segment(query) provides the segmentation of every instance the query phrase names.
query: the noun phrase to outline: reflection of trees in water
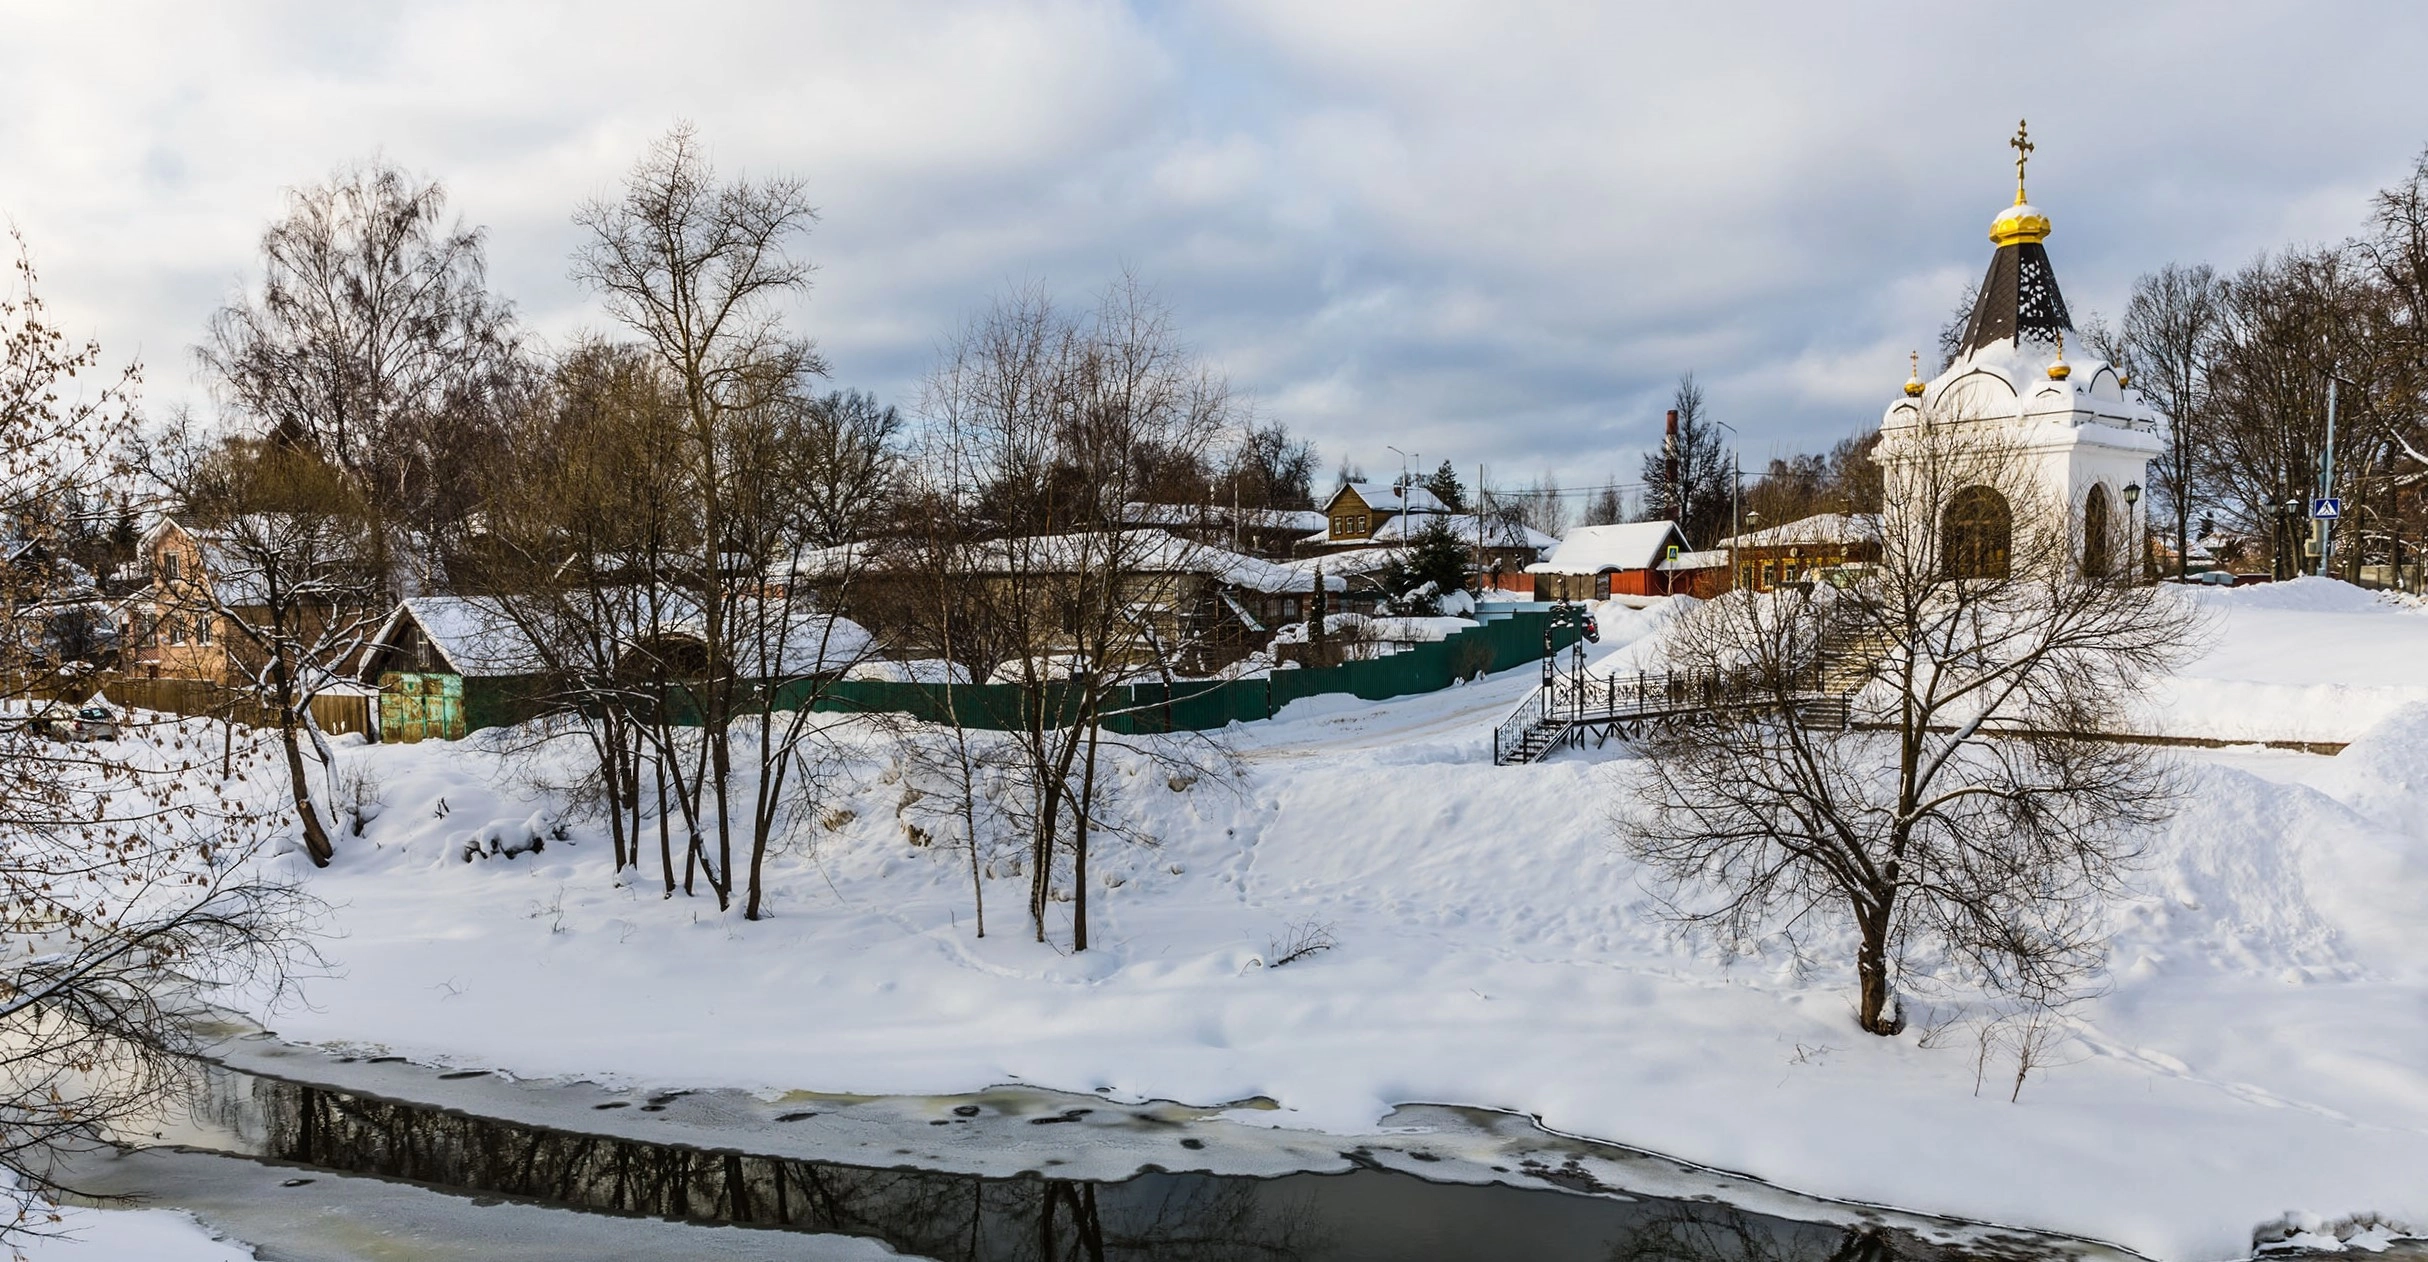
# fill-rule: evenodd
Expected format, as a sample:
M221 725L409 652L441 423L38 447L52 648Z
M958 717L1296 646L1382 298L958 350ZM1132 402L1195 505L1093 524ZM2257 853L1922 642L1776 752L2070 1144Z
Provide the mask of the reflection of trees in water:
M1607 1262L1939 1262L1951 1254L1911 1237L1876 1227L1840 1228L1758 1215L1714 1202L1668 1202L1638 1222L1628 1237L1610 1246Z
M874 1169L574 1134L262 1079L254 1090L267 1126L266 1154L277 1159L602 1211L874 1236L900 1251L956 1262L1093 1262L1150 1258L1175 1262L1237 1262L1301 1258L1310 1247L1303 1202L1272 1197L1266 1184L1211 1176L1150 1174L1111 1186L1032 1177L1000 1179L924 1171Z

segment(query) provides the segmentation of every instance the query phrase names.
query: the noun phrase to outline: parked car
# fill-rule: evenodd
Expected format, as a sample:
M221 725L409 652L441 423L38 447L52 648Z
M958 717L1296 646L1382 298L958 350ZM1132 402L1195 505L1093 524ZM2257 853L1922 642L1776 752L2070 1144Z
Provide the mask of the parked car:
M72 727L73 739L80 741L115 740L122 734L116 713L103 706L86 706L76 711Z
M121 734L117 715L106 707L96 705L77 708L65 702L51 702L40 707L26 720L25 727L30 734L50 739L66 741L114 740Z
M24 722L24 728L30 735L59 740L75 740L76 709L65 702L55 701L37 706Z

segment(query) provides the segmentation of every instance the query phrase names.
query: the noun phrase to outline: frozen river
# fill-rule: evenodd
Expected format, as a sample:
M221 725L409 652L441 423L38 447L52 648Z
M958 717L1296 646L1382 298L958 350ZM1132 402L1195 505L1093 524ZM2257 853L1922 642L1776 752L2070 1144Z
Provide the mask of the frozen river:
M1553 1135L1509 1114L1423 1106L1399 1109L1373 1136L1336 1136L1259 1126L1257 1101L1213 1109L1009 1089L962 1097L754 1096L738 1092L634 1093L590 1083L515 1083L499 1076L328 1056L259 1039L234 1043L191 1114L164 1123L144 1148L79 1164L80 1186L188 1209L275 1259L702 1257L768 1259L915 1257L964 1262L1130 1259L1352 1261L1391 1259L1664 1259L1682 1262L2130 1256L2102 1245L1814 1199L1624 1148Z

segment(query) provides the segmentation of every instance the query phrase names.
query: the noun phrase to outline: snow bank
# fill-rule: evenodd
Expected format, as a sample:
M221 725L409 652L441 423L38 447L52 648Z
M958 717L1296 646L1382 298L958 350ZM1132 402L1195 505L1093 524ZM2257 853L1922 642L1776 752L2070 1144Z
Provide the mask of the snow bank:
M754 924L609 869L604 828L530 785L575 783L579 744L372 746L341 754L375 773L388 807L325 873L300 872L343 913L337 972L273 1022L286 1036L460 1064L648 1085L916 1093L966 1091L1005 1081L1206 1103L1270 1096L1274 1123L1359 1130L1408 1100L1528 1110L1559 1129L1642 1145L1812 1192L2101 1236L2173 1261L2244 1256L2257 1226L2280 1215L2428 1217L2428 842L2428 708L2396 703L2338 759L2246 750L2185 752L2183 812L2151 841L2132 896L2115 907L2107 989L2075 1012L2053 1062L2008 1103L2012 1066L1960 1023L1884 1041L1855 1032L1843 952L1803 969L1776 955L1719 961L1683 943L1655 913L1606 824L1626 762L1615 746L1515 768L1489 765L1489 731L1533 683L1517 672L1389 703L1309 698L1275 721L1232 729L1239 775L1192 780L1120 755L1109 777L1136 832L1092 859L1095 948L1080 956L1031 942L1020 920L1027 878L1002 855L986 884L990 935L973 936L967 855L909 829L932 804L890 744L836 719L853 771L769 860L771 919ZM2419 613L2291 584L2280 609L2217 593L2228 621L2213 679L2262 668L2271 649L2234 645L2244 631L2339 655L2421 644ZM1597 670L1638 661L1686 601L1602 605ZM534 817L569 825L545 850L464 862L465 839L532 831ZM1338 947L1280 970L1250 965L1308 924L1327 926ZM1067 941L1068 902L1054 902L1052 937ZM1968 1011L1944 995L1933 1019Z
M50 1237L13 1242L18 1255L28 1262L253 1262L257 1255L252 1248L219 1236L186 1212L161 1209L98 1209L71 1206L59 1208L60 1222L36 1225Z
M2132 729L2157 734L2232 740L2350 741L2407 706L2428 700L2428 609L2335 580L2308 578L2241 588L2183 588L2206 609L2211 621L2209 649L2160 685L2132 717Z

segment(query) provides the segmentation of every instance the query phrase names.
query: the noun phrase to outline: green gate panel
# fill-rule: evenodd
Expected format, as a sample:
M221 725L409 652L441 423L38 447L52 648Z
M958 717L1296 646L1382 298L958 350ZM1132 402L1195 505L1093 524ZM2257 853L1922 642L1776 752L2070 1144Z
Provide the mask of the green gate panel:
M413 743L428 739L455 740L465 736L464 680L458 675L434 673L388 672L379 677L380 731L382 741Z

